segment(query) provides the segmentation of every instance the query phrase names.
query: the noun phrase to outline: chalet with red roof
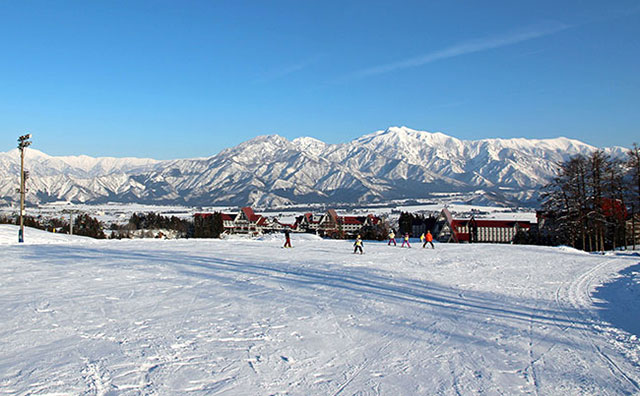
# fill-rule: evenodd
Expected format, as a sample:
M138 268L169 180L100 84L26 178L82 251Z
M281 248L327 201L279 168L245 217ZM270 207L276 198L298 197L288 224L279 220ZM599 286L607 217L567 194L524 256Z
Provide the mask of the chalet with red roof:
M318 230L322 216L318 216L311 213L305 213L304 215L299 217L296 219L297 229L303 232L314 232Z
M528 232L531 227L530 221L477 219L472 216L470 219L455 219L446 207L441 212L436 221L435 234L437 240L441 242L471 242L500 243L512 243L516 234L520 231Z
M335 232L339 230L338 225L338 215L334 209L329 209L321 218L318 225L318 231L323 235L331 232Z
M230 234L259 234L273 230L272 229L272 223L265 217L261 215L255 214L251 207L243 207L238 214L221 213L222 217L225 233ZM195 217L205 218L213 215L213 213L197 213L193 216Z
M250 234L255 234L262 233L269 227L269 222L267 218L261 215L256 215L251 207L243 207L235 218L233 233Z
M234 225L234 220L236 216L235 214L222 213L221 215L222 215L223 224L225 232L230 233L233 231Z
M370 214L367 216L339 216L334 209L329 209L320 219L316 228L319 234L325 235L342 232L348 235L355 235L359 233L363 227L371 225L376 225L380 223L381 219Z

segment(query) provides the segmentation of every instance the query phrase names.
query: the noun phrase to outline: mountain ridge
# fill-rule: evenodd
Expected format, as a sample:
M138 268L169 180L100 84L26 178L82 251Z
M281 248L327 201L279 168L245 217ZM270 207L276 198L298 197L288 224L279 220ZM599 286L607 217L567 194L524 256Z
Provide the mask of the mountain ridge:
M301 137L290 140L278 135L262 135L225 149L210 157L167 160L131 158L75 156L53 157L35 149L27 149L27 168L30 172L28 201L34 203L65 201L84 203L125 202L196 205L200 206L226 204L233 205L275 206L311 203L367 203L406 198L424 198L433 193L483 191L477 193L476 202L509 205L534 205L541 186L551 179L559 163L576 154L588 154L599 149L578 140L561 137L552 139L500 138L473 140L461 140L440 132L419 131L406 127L390 127L354 139L345 143L329 144L310 137ZM15 190L19 173L18 149L0 154L0 202L11 203L16 201ZM623 156L626 148L613 147L602 149L613 157Z

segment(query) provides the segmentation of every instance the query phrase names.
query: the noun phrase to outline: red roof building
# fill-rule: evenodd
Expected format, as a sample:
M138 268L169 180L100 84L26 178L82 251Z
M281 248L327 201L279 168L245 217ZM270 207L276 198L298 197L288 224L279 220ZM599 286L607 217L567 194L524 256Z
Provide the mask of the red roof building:
M325 234L339 232L341 231L347 234L354 235L359 233L364 226L380 224L381 219L370 214L367 216L339 216L334 209L329 209L321 218L319 222L318 229L321 233Z
M477 242L500 243L512 243L518 231L529 231L531 224L529 221L505 220L494 220L476 219L472 217L469 219L454 219L450 212L445 207L436 221L436 227L435 231L436 239L442 242Z
M339 216L335 210L331 209L327 211L324 215L320 216L307 213L297 218L294 224L281 223L279 220L270 220L266 217L255 213L251 207L244 207L236 214L222 213L223 224L226 233L254 234L258 234L266 232L280 232L286 230L295 230L299 232L315 231L323 235L328 235L335 232L341 231L346 234L354 235L360 232L363 226L380 224L381 219L373 215L363 216ZM208 217L213 215L213 213L196 213L193 217Z
M234 226L234 220L236 216L235 214L221 213L221 215L223 223L224 230L228 233L232 231ZM213 213L195 213L193 218L198 218L205 219L210 217L213 216Z
M305 213L304 215L297 218L296 223L297 228L303 232L313 231L317 231L319 227L320 221L322 217L320 216L315 216L311 213Z
M238 214L234 214L222 213L223 225L226 233L230 233L259 234L272 229L268 218L255 214L251 207L243 207ZM205 218L214 214L210 213L196 213L193 217L201 217Z

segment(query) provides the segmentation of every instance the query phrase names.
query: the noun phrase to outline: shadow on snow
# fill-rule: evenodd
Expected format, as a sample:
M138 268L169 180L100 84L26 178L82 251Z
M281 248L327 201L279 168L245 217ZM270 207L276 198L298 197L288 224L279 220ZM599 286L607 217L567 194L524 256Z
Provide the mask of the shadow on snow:
M592 297L601 300L594 304L600 308L599 315L605 320L613 325L639 337L640 337L640 262L619 272L619 276L614 280L597 288Z

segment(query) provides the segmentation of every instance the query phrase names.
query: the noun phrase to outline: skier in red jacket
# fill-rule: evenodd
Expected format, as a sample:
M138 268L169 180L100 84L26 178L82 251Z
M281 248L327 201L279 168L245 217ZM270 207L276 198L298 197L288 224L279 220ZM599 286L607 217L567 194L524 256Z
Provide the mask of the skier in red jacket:
M285 243L283 247L286 248L290 248L292 247L290 237L290 233L288 229L287 228L284 232L285 236Z

